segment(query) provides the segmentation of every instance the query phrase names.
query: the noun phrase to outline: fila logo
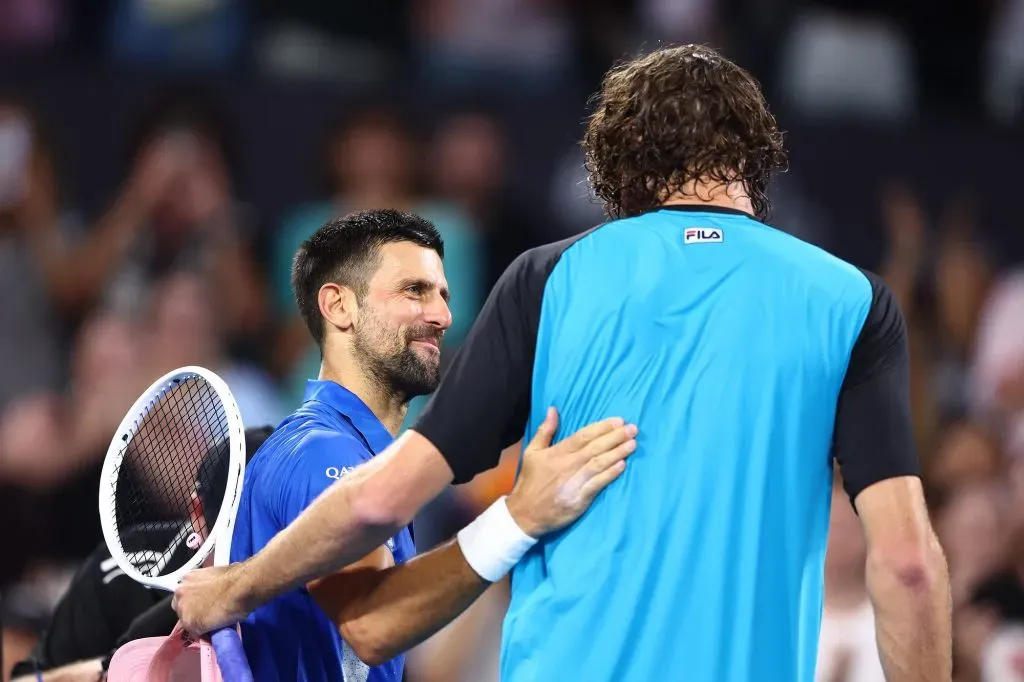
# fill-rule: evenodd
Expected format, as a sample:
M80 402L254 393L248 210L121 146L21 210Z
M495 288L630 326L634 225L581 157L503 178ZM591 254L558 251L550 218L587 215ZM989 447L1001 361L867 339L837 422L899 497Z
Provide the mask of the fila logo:
M723 230L715 228L687 228L684 233L684 244L701 243L719 243L723 242Z

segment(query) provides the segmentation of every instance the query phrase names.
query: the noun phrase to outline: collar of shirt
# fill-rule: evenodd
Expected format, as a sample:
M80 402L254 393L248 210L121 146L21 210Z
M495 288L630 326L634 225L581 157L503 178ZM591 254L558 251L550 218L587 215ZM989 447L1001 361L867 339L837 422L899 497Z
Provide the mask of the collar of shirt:
M338 412L343 418L347 420L362 437L374 454L378 454L393 442L394 438L380 421L359 397L339 384L328 380L308 380L304 398L306 402L315 401L323 404Z

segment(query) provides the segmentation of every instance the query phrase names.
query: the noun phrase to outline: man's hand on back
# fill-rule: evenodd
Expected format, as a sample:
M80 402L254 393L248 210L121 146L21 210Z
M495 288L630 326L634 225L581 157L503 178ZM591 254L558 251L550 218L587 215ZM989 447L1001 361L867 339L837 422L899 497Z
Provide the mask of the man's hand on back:
M637 428L618 418L609 419L584 427L552 447L551 443L558 426L558 416L553 407L525 451L519 479L506 501L512 518L523 531L534 538L569 525L583 514L598 494L624 471L626 458L635 450ZM186 575L175 592L172 604L186 630L194 636L238 622L259 604L251 602L244 588L235 589L253 576L243 575L249 569L249 561L224 567L197 569Z
M515 487L507 499L509 513L524 532L535 538L571 524L587 510L597 494L618 477L625 469L625 459L635 450L637 426L625 424L621 418L612 418L586 426L552 447L551 442L558 426L558 415L554 408L549 408L545 420L524 452L521 472Z

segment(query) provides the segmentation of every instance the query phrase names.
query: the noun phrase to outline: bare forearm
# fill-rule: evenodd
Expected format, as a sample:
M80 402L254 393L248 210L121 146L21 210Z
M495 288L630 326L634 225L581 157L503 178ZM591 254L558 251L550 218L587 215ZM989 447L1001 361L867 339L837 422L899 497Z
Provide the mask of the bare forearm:
M917 682L950 680L952 672L951 607L948 573L945 561L937 545L929 554L930 558L919 567L902 571L883 566L872 567L869 561L868 584L876 614L876 637L883 666L888 682Z
M334 573L364 557L409 523L421 507L436 496L451 480L451 471L437 452L424 456L416 450L433 447L421 436L410 430L382 453L334 484L311 504L290 526L280 533L258 554L238 567L234 598L247 611L286 592L306 584L316 578ZM407 446L406 455L396 455Z
M354 474L348 479L336 483L317 499L289 526L275 537L264 549L238 567L237 598L247 611L321 576L331 574L361 558L393 536L404 524L369 520L360 516L353 507L353 498L360 494L361 484Z
M466 561L457 543L453 541L437 549L403 564L381 571L366 569L358 579L365 580L360 593L364 596L347 602L335 616L343 635L368 664L377 664L386 661L426 640L466 610L491 584L476 574Z

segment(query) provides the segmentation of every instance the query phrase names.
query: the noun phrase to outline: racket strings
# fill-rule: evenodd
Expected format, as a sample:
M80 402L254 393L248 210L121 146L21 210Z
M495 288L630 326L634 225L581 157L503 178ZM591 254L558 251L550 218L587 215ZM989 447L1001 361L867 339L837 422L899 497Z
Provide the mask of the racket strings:
M128 561L139 571L154 576L170 573L186 563L198 551L209 534L221 505L227 480L229 429L227 414L216 390L200 376L173 380L141 410L130 434L126 434L120 467L110 481L114 486L115 518L118 540Z

